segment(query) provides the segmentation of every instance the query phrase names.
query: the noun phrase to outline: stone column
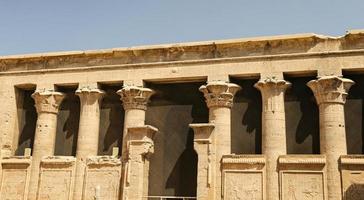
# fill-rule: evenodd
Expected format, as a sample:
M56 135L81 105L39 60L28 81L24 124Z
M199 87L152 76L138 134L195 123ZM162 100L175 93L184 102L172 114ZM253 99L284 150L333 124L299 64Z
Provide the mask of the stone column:
M124 122L124 126L122 144L122 158L124 159L126 154L125 153L127 149L126 147L128 139L127 131L129 127L142 126L145 124L145 115L149 98L152 96L153 92L151 89L141 87L133 86L126 86L117 92L121 97L123 103L123 107L125 111Z
M194 131L194 148L198 155L197 179L197 194L196 196L198 200L207 200L214 199L214 194L212 189L211 191L212 185L212 180L214 176L213 162L212 160L215 155L211 153L213 153L211 135L214 128L214 124L205 123L207 124L190 124L190 126Z
M327 159L327 175L328 197L329 200L341 200L342 196L341 191L341 181L339 167L339 159L341 155L346 155L347 153L344 112L344 105L346 100L347 92L354 83L353 81L336 76L325 76L316 80L312 80L307 84L313 92L319 107L320 131L320 150L321 154L325 154Z
M120 90L116 92L121 96L121 100L123 103L123 107L125 112L124 121L124 127L122 139L122 156L121 154L122 160L122 188L121 186L122 199L126 199L129 198L127 193L123 191L127 186L127 182L125 179L128 173L128 169L126 169L126 164L128 160L128 152L127 145L130 138L128 131L128 127L137 127L145 125L145 116L148 102L153 93L151 89L141 87L133 86L125 86ZM149 162L145 163L149 165Z
M233 104L233 98L236 93L240 88L238 85L221 81L212 81L207 84L200 87L200 91L203 92L207 105L209 109L209 123L214 124L215 128L213 132L212 144L214 151L214 156L212 165L214 165L215 172L213 183L213 191L215 191L214 199L222 199L221 186L222 181L221 176L221 160L223 155L231 154L231 108Z
M98 151L99 135L100 111L100 103L104 94L102 90L95 88L96 89L91 89L87 87L83 87L76 90L76 95L79 96L80 102L80 117L78 137L77 141L76 162L76 168L75 185L73 199L76 200L81 200L84 182L84 176L86 165L86 161L87 157L92 156L96 156Z
M148 125L143 125L145 126L129 127L128 130L129 139L127 143L127 155L128 155L126 167L124 190L123 199L134 200L140 200L144 199L143 197L148 195L148 186L149 164L149 157L154 151L154 145L153 138L158 129Z
M279 155L286 155L287 151L286 142L285 111L284 106L284 95L286 90L291 84L285 80L281 80L271 79L267 78L267 79L258 81L254 86L261 91L262 99L262 152L266 157L266 173L267 177L266 186L266 196L268 200L279 200L279 179L277 165Z
M60 104L64 97L63 93L52 91L38 91L33 92L32 96L35 101L35 105L38 115L36 126L32 157L31 175L29 187L29 200L35 200L37 194L40 162L42 157L49 156L53 156L54 154L55 143L57 122L57 116Z

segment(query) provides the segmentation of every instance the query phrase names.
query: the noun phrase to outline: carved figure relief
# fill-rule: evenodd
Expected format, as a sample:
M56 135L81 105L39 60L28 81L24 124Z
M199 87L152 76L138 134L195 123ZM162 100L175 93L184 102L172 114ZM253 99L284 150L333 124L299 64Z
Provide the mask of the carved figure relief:
M225 182L224 189L225 187L224 195L224 199L231 200L262 200L263 198L262 193L263 195L262 180L262 174L261 172L257 172L227 171L224 176L225 176Z
M3 171L1 183L0 194L1 194L0 199L9 200L19 200L24 199L25 189L26 191L26 186L27 170L14 170L8 169Z
M282 199L285 200L324 200L323 179L323 175L320 173L283 173L282 178Z
M38 199L47 200L66 200L70 199L71 180L71 176L72 174L71 170L60 170L54 169L56 170L43 170L41 175L40 182L38 197Z

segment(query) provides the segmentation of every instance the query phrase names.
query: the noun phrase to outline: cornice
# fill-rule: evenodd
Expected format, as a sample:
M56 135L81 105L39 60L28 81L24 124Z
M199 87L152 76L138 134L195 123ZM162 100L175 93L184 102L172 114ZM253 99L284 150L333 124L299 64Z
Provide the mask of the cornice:
M202 61L213 62L217 61L222 62L236 61L236 59L276 59L293 56L306 56L331 54L337 52L354 52L359 50L364 51L364 31L350 31L345 36L339 37L332 37L313 34L302 34L240 39L210 41L202 42L184 43L160 45L125 48L119 48L102 50L82 51L58 52L39 54L20 55L8 56L0 56L0 73L8 72L12 73L17 72L47 72L55 70L75 70L96 69L112 67L134 67L150 65L180 64L191 64Z

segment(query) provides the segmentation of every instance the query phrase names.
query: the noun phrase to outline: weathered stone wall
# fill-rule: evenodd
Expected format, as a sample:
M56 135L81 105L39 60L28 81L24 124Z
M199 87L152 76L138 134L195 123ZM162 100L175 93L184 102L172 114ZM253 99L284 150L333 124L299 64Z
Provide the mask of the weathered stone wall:
M336 37L308 34L154 46L104 50L38 54L0 57L0 110L1 174L0 199L26 199L30 200L51 199L142 199L149 195L170 195L195 196L199 199L319 199L337 200L346 199L362 199L364 136L363 132L364 42L364 31L350 31L345 36ZM31 158L28 148L32 148Z

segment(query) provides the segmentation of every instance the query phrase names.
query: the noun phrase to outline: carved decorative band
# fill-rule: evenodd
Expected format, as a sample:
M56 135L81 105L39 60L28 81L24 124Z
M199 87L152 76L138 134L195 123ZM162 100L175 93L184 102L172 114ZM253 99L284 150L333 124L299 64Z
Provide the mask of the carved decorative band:
M224 155L222 158L222 163L225 164L265 164L266 160L264 155Z
M340 163L343 165L364 165L364 155L344 155L340 157Z
M113 156L90 156L92 157L88 157L86 162L87 166L101 166L105 165L110 166L117 166L121 165L121 160Z
M30 165L31 163L31 157L29 156L11 156L9 157L3 157L1 161L1 164L4 165L20 164L25 165Z
M72 156L47 156L49 157L44 157L41 161L41 165L65 165L70 166L75 164L76 158Z
M283 155L281 156L280 156L278 161L280 165L281 164L298 164L296 165L305 164L310 164L325 165L326 163L326 157L323 155Z

